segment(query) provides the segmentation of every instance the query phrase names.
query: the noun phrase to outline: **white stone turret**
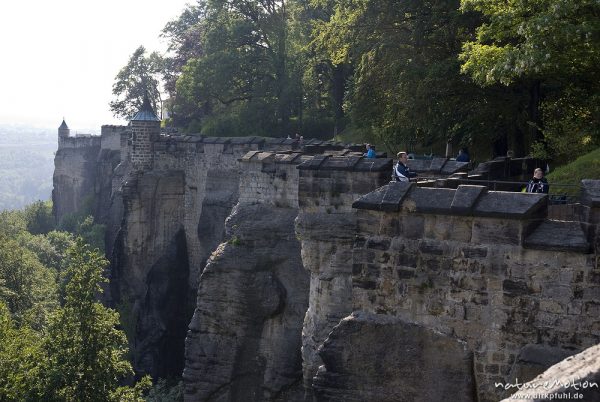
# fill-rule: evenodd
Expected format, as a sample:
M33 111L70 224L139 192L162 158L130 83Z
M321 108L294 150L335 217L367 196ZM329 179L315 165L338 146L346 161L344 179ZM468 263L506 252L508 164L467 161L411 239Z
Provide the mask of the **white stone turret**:
M153 144L160 138L160 120L156 115L146 94L140 111L131 119L131 151L130 156L132 165L135 170L140 170L151 169L153 165Z

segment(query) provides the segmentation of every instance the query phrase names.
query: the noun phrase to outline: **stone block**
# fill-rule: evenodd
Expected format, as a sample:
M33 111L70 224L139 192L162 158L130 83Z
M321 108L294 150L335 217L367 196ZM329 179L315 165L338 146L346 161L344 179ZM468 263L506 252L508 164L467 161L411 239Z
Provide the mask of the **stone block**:
M454 194L453 200L451 206L451 211L453 214L466 215L471 213L477 201L481 195L487 193L487 187L483 186L465 185L459 185L457 189Z
M502 288L505 295L513 297L523 296L533 294L534 292L526 282L520 281L516 281L507 279L503 281L503 286Z
M469 247L464 247L461 251L462 255L466 258L486 258L488 254L488 248L484 247L480 247L473 246Z
M473 210L473 214L477 216L485 216L517 219L536 218L544 218L547 213L547 194L520 193L493 191L482 195Z
M450 210L454 195L455 190L450 189L430 188L422 188L418 187L413 190L407 198L406 203L410 202L414 207L415 211L421 213L434 213L451 214Z
M543 222L523 241L523 246L527 248L556 251L567 251L587 253L591 248L583 231L579 222L554 221L548 220Z
M475 218L473 222L472 233L472 243L479 244L500 244L519 245L521 241L521 222L513 220Z
M417 402L445 400L460 401L475 401L474 382L472 371L472 355L464 342L424 327L387 316L362 313L355 313L340 322L332 331L319 352L324 364L318 372L313 381L313 388L317 401L333 401L392 402L413 401Z

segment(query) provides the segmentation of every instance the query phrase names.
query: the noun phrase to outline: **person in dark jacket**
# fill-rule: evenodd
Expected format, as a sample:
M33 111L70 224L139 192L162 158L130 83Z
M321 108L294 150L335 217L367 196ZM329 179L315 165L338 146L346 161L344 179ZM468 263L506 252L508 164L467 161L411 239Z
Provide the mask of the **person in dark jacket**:
M456 161L459 162L470 162L470 157L467 148L461 148L459 151L459 153L456 158Z
M417 175L416 173L409 171L411 170L407 167L408 155L406 152L402 151L397 154L399 160L393 169L393 177L395 181L408 182L412 178L416 177Z
M526 192L531 193L548 193L549 189L549 185L547 179L543 177L543 172L541 168L535 168L533 178L529 181L526 188Z

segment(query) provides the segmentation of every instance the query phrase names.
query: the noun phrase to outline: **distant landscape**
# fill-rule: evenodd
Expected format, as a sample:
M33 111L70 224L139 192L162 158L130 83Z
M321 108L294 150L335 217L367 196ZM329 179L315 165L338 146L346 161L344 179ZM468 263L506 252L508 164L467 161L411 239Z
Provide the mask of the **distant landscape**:
M51 198L54 154L57 148L57 129L43 128L20 125L6 125L0 124L0 211L10 209L20 209L36 200L47 200Z

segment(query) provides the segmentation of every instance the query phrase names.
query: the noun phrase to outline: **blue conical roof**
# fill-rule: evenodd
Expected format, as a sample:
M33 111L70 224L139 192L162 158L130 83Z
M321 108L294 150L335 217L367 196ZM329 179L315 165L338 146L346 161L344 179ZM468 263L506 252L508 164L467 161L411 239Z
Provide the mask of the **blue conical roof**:
M62 123L59 127L59 129L69 129L63 117Z
M134 121L160 121L160 119L156 116L148 98L147 93L144 96L143 103L140 109L136 115L130 120Z

